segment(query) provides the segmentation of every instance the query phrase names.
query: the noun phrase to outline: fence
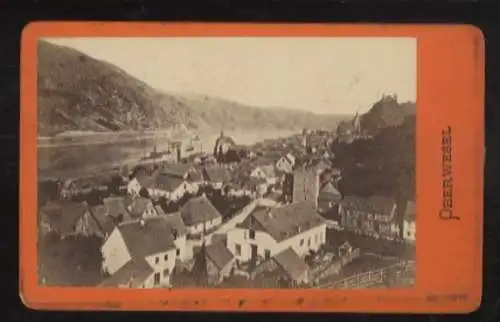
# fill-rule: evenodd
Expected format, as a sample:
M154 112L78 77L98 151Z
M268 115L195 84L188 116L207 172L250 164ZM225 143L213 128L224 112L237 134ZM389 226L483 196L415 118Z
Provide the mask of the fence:
M358 248L353 250L350 254L339 258L334 259L333 261L319 266L315 269L314 268L312 272L315 277L315 280L318 281L322 279L331 275L338 274L344 266L351 262L360 256L360 249Z
M408 277L415 277L415 261L406 261L378 269L353 275L349 277L336 281L317 286L314 288L332 288L347 289L366 288L377 285L384 284L391 272L395 272L395 278Z

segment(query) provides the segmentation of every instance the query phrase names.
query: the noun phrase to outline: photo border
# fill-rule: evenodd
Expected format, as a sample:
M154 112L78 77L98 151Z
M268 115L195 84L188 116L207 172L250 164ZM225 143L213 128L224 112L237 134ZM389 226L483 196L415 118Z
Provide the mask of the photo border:
M482 262L484 134L484 38L479 28L469 25L307 24L198 23L87 22L33 22L23 29L21 51L20 195L20 295L25 305L34 309L88 310L172 310L195 311L307 311L316 312L441 313L470 312L479 307L481 299ZM88 287L51 287L39 285L37 273L37 114L37 40L44 37L248 37L413 37L417 39L416 205L418 230L416 264L416 283L412 288L398 289L361 289L357 290L305 289L282 290L274 289L107 289ZM452 128L453 210L460 220L443 220L439 214L442 203L442 130Z

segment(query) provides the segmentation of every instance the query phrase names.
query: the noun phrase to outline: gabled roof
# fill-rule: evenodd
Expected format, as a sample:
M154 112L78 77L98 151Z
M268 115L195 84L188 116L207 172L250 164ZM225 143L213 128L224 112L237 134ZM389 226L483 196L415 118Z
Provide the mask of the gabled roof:
M410 200L408 201L407 202L406 207L404 215L404 219L410 221L411 221L415 220L416 216L415 206L415 202Z
M294 280L300 280L301 277L308 272L309 269L307 265L297 254L292 248L288 248L273 257L275 262Z
M241 228L252 229L262 231L267 233L278 242L280 242L295 236L298 234L316 227L324 223L323 218L316 212L311 203L307 202L301 202L289 204L281 207L256 207L252 213L237 227Z
M161 205L155 205L154 208L156 212L156 214L160 216L165 215L167 214L164 211L164 210Z
M54 203L56 202L50 202L45 206L40 209L41 214L48 222L58 233L65 234L74 232L74 227L77 221L86 213L89 208L87 202L78 203L66 202Z
M160 189L165 191L172 192L176 190L184 181L184 179L174 176L169 175L164 173L159 173L161 174L156 175L153 183L151 187L153 188Z
M101 232L106 233L111 233L116 225L119 224L117 217L108 216L108 208L104 205L96 205L98 206L91 207L90 210L92 217L95 221L97 227ZM125 216L124 215L124 220L130 219Z
M231 179L231 174L228 170L227 168L219 166L212 166L210 167L205 167L204 171L204 176L206 181L228 183Z
M194 169L194 163L175 163L173 164L169 164L164 167L163 172L165 174L167 174L171 176L176 176L182 178L187 175L190 171Z
M368 198L363 198L355 196L345 196L341 202L342 206L347 208L359 210L364 211L371 211L383 214L384 215L391 215L393 208L394 210L395 202L393 199L381 196L372 196Z
M267 178L271 178L276 176L275 166L272 164L265 164L267 165L262 165L258 167L264 173Z
M141 220L124 222L117 226L117 228L121 234L132 258L143 258L147 256L168 251L175 248L175 245L173 241L172 230L168 222L161 217L152 217Z
M144 258L133 258L112 275L106 279L100 284L97 286L102 287L127 287L134 288L141 287L144 282L152 275L154 271L152 267L146 262Z
M114 217L116 217L122 215L124 216L128 214L128 212L125 205L125 199L122 197L109 197L103 199L103 203L106 207L108 211L108 215Z
M319 197L322 198L333 198L337 199L342 197L341 196L340 192L336 189L332 183L333 182L327 182L326 184L322 186L319 193Z
M153 203L152 202L151 200L147 198L135 198L130 206L129 211L132 218L136 218L141 217L149 205Z
M218 242L206 247L206 255L215 265L220 271L222 269L232 261L234 257L230 250L227 248L223 242Z
M176 232L178 237L186 235L186 227L184 222L179 211L174 213L170 213L165 215L160 215L167 223L172 230Z
M220 213L205 195L200 196L192 198L180 209L180 213L183 220L186 225L190 226L205 222L222 216Z

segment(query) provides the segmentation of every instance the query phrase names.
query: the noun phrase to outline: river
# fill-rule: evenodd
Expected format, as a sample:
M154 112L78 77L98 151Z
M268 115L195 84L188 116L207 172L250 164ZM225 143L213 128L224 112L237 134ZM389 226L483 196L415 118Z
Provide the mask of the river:
M163 132L155 136L150 133L143 135L139 134L135 135L129 133L125 135L95 134L87 136L81 135L64 139L50 140L46 138L39 139L38 154L39 180L56 177L76 177L101 172L121 164L133 164L153 150L154 146L160 151L167 149L169 140L173 139ZM295 132L282 130L264 131L226 131L225 135L233 138L237 145L251 145L266 139L275 139L292 135ZM200 140L193 143L196 149L200 149L205 152L212 152L216 140L220 134L212 132L198 134ZM189 136L182 137L183 141L190 142Z

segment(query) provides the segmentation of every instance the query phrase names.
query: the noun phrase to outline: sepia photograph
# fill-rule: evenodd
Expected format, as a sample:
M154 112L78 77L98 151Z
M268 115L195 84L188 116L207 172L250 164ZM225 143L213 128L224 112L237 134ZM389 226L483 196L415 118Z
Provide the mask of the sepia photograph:
M417 42L415 38L399 37L75 37L67 38L45 38L38 40L37 69L38 237L37 241L38 283L45 286L113 288L326 289L410 288L415 285L416 269L415 156L416 152Z

